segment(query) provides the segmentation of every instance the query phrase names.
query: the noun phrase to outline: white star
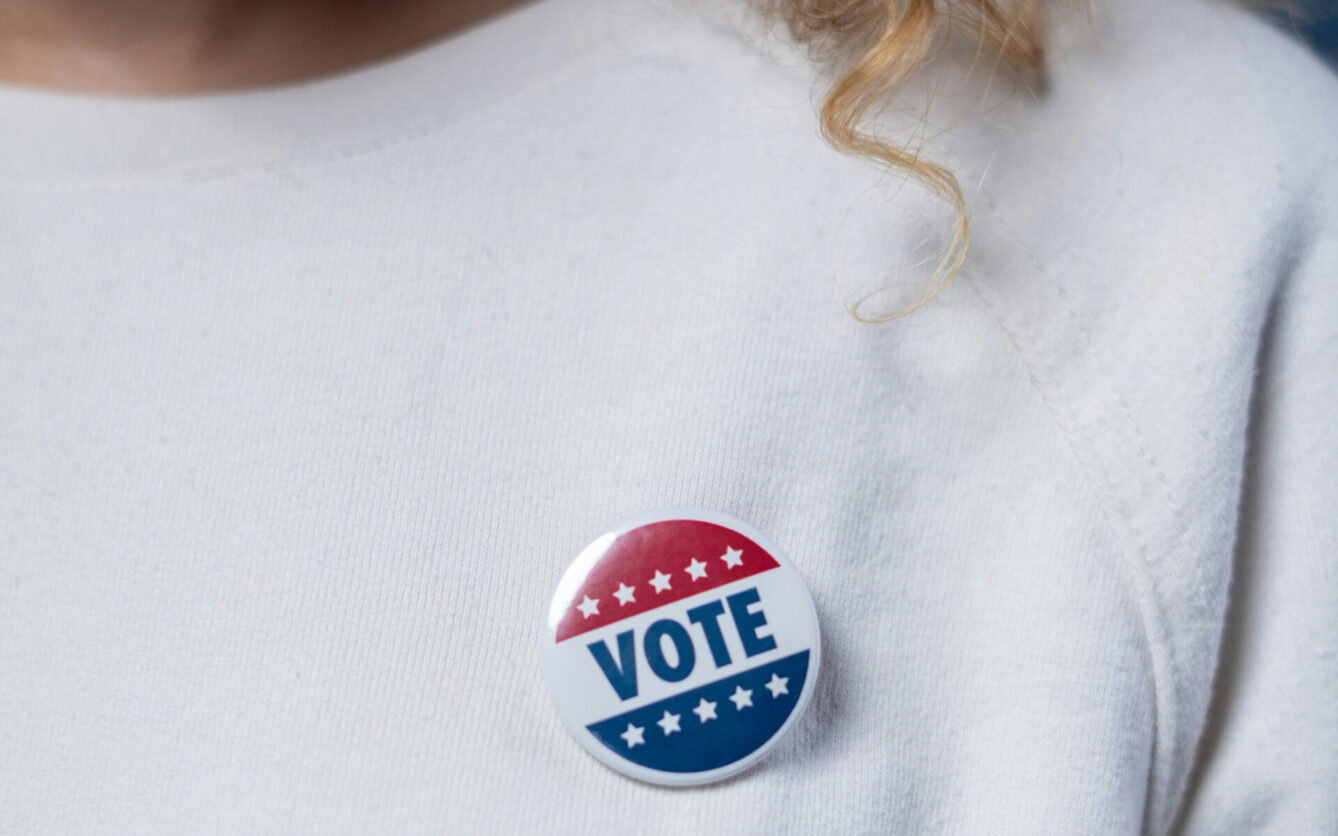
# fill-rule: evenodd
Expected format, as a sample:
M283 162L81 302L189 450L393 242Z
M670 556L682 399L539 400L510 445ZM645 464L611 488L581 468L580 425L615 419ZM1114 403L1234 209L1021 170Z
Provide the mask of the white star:
M694 581L700 579L706 575L706 564L694 558L685 571L691 576Z
M587 594L582 603L577 608L582 611L584 618L588 618L593 615L598 614L598 599L591 599Z
M650 584L655 588L658 594L670 588L670 576L663 573L657 569L655 576L650 580Z
M699 717L701 722L703 723L711 719L717 719L716 709L717 703L713 701L708 701L702 698L696 708L692 709Z
M787 689L788 678L782 678L773 673L770 679L764 686L771 692L773 698L778 697L783 694L788 694L788 687Z
M627 604L635 601L634 594L634 587L629 587L620 582L619 588L613 595L620 601L620 606L624 606Z
M644 738L644 727L639 727L634 725L629 722L627 730L619 736L626 741L629 749L633 748L636 745L645 743Z
M724 561L727 568L733 568L742 564L742 550L733 548L727 548L725 554L721 555L720 559Z
M740 686L736 686L736 690L729 698L736 706L736 710L742 710L743 708L752 706L752 689L744 689Z
M680 724L680 714L672 714L666 710L661 718L657 723L663 730L666 736L673 732L681 731Z

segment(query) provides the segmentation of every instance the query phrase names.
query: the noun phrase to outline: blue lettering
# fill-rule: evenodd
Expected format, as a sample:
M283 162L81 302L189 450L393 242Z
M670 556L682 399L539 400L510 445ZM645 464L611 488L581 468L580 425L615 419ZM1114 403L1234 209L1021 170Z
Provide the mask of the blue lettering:
M637 695L637 683L636 658L633 631L629 630L617 635L619 659L616 663L604 641L595 642L587 646L611 685L621 700L627 700Z
M644 650L649 664L654 673L662 679L669 682L681 681L689 676L695 663L695 653L690 636L683 626L673 620L663 619L653 623L647 630L644 639ZM662 642L665 636L669 637L677 652L677 665L670 666L664 656Z
M717 600L687 611L686 615L691 622L699 624L703 630L714 662L717 668L725 666L732 662L717 619L724 613L724 608L721 602Z
M755 611L750 611L750 605L760 603L760 595L755 587L730 596L726 599L746 654L751 657L776 648L776 643L773 636L757 636L757 629L767 624L766 619L760 607Z

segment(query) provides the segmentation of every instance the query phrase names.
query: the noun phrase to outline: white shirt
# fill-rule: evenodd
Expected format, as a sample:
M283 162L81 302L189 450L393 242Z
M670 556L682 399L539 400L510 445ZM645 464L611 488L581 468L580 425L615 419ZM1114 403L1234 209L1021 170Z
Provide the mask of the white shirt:
M867 288L919 282L944 228L941 206L824 146L815 130L813 69L775 40L759 44L696 11L548 0L404 58L321 82L272 91L138 102L0 88L0 831L985 832L1317 833L1338 830L1338 291L1338 85L1315 58L1242 10L1190 1L1120 3L1055 33L1049 90L1035 97L995 75L986 113L965 93L936 99L926 153L959 173L971 204L974 239L964 271L926 310L889 326L855 323L840 301ZM565 733L542 687L535 642L553 585L576 551L611 522L653 507L700 507L742 518L778 542L807 581L823 626L823 673L804 721L760 766L728 782L688 791L640 785L598 764ZM931 69L901 93L914 105L939 76ZM988 67L980 67L948 89L983 91Z

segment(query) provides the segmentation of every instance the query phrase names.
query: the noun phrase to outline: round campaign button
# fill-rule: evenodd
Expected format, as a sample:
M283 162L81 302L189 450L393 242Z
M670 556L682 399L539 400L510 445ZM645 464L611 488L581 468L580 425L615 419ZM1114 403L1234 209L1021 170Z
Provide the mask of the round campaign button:
M817 615L802 579L775 545L745 523L713 512L676 510L645 513L614 526L583 549L562 577L548 611L541 640L541 660L546 683L563 723L584 747L605 764L633 778L664 785L696 785L723 779L746 769L772 749L801 716L811 698L819 671L820 647Z

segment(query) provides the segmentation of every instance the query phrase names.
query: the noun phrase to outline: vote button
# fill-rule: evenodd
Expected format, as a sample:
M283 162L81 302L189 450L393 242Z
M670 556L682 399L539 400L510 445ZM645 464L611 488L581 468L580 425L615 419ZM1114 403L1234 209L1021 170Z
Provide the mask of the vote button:
M617 524L583 549L561 578L548 611L541 638L541 662L546 684L562 721L579 743L603 763L632 778L663 785L684 786L715 782L741 772L765 756L800 719L812 696L820 666L820 637L816 611L802 579L780 550L758 531L737 520L711 511L652 511Z

